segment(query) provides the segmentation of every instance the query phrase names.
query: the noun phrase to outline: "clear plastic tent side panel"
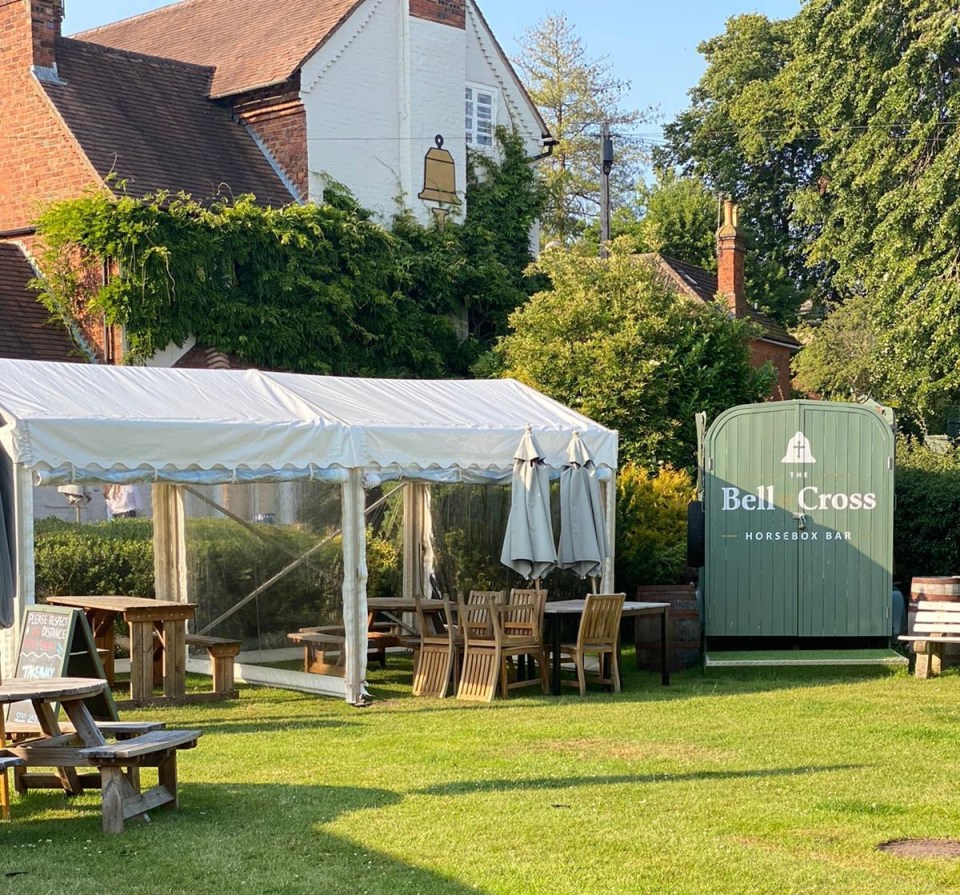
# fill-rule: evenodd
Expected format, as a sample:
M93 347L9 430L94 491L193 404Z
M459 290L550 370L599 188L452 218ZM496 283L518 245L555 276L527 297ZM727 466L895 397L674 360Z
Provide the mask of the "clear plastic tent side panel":
M189 598L198 605L192 632L238 640L251 664L275 664L302 671L302 661L287 634L308 627L342 625L341 491L339 485L310 482L189 486L183 489Z
M342 629L341 485L314 481L235 484L180 485L184 511L188 599L198 607L189 632L241 641L243 663L296 672L305 671L305 649L287 636L306 628ZM129 516L110 519L102 482L79 485L37 485L34 492L36 587L38 599L53 595L119 594L155 597L152 486L135 484L137 511ZM429 483L435 591L454 598L471 590L497 590L524 586L526 582L499 561L512 498L509 483L496 484ZM369 599L400 597L403 590L404 480L371 481L366 491L366 534L367 592ZM541 581L551 600L584 596L588 585L569 572L554 570ZM409 678L412 666L409 648L391 646L387 669ZM117 624L118 661L125 657L127 631ZM559 481L551 485L554 523L559 521ZM375 688L381 672L376 662L368 665L368 680ZM202 648L191 654L198 660L207 658Z

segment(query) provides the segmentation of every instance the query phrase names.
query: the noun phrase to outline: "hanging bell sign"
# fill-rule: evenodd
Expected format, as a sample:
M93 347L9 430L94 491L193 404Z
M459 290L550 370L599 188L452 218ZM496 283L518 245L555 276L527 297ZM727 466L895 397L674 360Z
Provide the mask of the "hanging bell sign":
M449 151L443 149L443 137L439 134L435 136L436 148L429 149L424 160L424 188L418 195L419 199L454 205L461 205L460 200L456 192L455 163L453 158Z

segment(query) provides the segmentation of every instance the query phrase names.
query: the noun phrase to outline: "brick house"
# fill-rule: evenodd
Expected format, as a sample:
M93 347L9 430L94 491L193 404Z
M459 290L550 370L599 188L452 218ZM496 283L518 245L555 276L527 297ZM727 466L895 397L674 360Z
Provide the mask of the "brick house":
M0 230L0 314L22 303L36 237L32 228L38 204L76 196L88 189L115 189L121 181L129 195L140 196L160 190L186 191L198 199L252 192L264 205L319 200L328 179L347 185L362 205L386 221L398 208L398 198L424 222L431 219L431 203L416 197L423 187L424 157L439 133L455 162L457 194L464 194L467 148L494 153L493 130L499 123L517 129L534 159L554 142L473 0L188 0L68 38L61 36L63 0L11 0L0 7ZM87 318L68 341L49 335L48 360L53 343L63 359L115 362L123 355L124 334ZM157 365L223 366L229 359L189 342L160 353L152 362ZM27 347L32 341L11 333L8 340ZM25 325L57 329L60 325L34 321Z
M786 400L791 398L792 386L791 359L802 346L783 326L748 303L745 288L745 244L742 236L737 230L737 211L732 201L728 200L724 202L724 222L717 233L717 275L703 268L658 254L645 256L655 263L659 272L682 294L703 302L713 302L717 296L724 298L730 316L749 319L759 327L760 333L750 341L750 358L752 365L758 367L769 361L777 374L768 400Z

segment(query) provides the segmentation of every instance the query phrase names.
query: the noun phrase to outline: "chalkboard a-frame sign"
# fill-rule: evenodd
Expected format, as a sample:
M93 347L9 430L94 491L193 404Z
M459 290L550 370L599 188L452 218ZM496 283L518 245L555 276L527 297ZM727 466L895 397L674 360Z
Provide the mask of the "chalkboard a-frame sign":
M89 625L82 611L74 608L37 605L27 609L24 618L15 673L16 677L39 679L65 676L80 677L106 678ZM85 701L94 718L98 720L118 720L117 711L108 687L100 694ZM37 724L38 720L31 703L25 701L9 705L6 721L12 724Z

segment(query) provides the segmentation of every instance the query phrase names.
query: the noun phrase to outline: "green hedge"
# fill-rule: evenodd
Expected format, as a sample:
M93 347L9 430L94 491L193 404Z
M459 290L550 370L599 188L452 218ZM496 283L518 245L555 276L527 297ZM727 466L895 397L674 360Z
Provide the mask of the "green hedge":
M960 575L960 450L945 445L943 450L935 450L914 439L902 438L897 442L896 455L894 534L894 578L905 592L909 591L911 579L916 576Z
M151 519L124 519L81 525L48 519L37 522L35 538L37 596L79 594L122 594L145 597L154 597L153 530ZM278 525L257 525L259 536L227 519L194 519L187 523L187 548L190 591L198 604L197 624L199 628L220 615L247 594L318 543L322 535ZM342 572L341 541L338 535L327 541L319 551L221 624L211 633L252 641L263 631L285 646L285 633L305 625L337 622L340 613ZM397 595L400 585L400 561L396 548L368 531L368 593L373 596Z
M154 597L154 571L152 541L153 526L151 519L124 519L80 525L50 518L36 521L35 533L36 592L39 597L54 595L105 595L122 594L141 597Z

